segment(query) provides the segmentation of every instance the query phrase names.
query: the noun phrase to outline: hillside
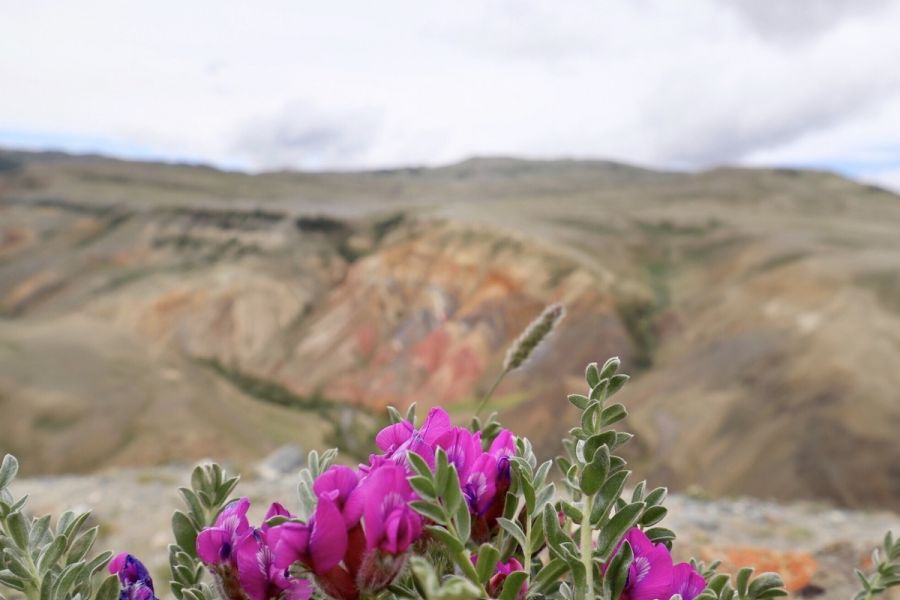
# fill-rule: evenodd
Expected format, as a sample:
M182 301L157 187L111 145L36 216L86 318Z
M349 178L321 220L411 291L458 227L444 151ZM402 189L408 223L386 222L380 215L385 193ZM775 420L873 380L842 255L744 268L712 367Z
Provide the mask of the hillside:
M132 163L91 157L3 152L0 163L0 407L13 418L0 421L0 450L18 452L31 475L214 457L252 461L291 437L308 446L352 439L355 431L372 427L385 404L443 404L463 420L496 374L509 341L549 302L564 302L569 316L527 369L506 379L493 402L507 424L534 437L541 451L553 452L571 420L564 393L579 389L584 363L618 353L635 377L624 398L633 413L627 425L640 434L630 452L644 475L679 489L694 484L713 494L744 494L780 498L824 497L848 506L896 506L900 493L900 206L900 197L822 172L722 169L696 174L662 173L606 162L530 162L511 159L475 159L444 168L357 173L273 173L253 176L201 167Z

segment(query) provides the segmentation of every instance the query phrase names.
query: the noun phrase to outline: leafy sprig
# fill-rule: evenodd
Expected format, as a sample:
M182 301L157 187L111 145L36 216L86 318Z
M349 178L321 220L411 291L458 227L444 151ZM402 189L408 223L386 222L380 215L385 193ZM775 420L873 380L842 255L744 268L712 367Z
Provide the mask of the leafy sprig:
M219 464L204 464L196 466L192 472L190 487L182 487L178 490L185 504L186 511L175 511L171 521L175 542L169 546L169 563L172 577L170 584L173 593L178 600L212 600L215 596L208 584L202 581L205 570L197 555L196 548L196 538L201 530L214 524L217 516L228 502L231 495L239 480L238 476L229 477Z
M858 569L855 571L861 583L861 590L854 596L854 600L868 600L884 592L889 588L900 585L900 539L894 540L892 531L885 533L882 549L874 549L871 557L874 570L869 576Z
M86 599L93 597L97 600L114 600L120 591L116 576L108 576L94 593L94 577L110 560L112 553L107 551L94 556L90 555L99 530L97 526L85 529L90 513L64 512L53 528L50 515L28 518L24 512L27 496L16 500L8 488L18 472L18 462L12 455L5 455L0 466L0 585L25 595L29 600Z

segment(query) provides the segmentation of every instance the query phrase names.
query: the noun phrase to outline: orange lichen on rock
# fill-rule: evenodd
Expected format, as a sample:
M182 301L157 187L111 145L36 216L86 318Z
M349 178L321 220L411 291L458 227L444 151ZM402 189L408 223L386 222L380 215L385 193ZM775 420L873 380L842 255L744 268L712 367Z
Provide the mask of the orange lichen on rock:
M806 586L818 569L818 564L815 558L809 553L798 551L783 551L751 546L738 546L736 547L726 547L704 548L700 553L702 560L709 562L713 560L722 560L722 565L719 570L723 572L735 572L745 566L754 567L756 574L768 571L779 573L785 581L785 586L788 591L796 591Z

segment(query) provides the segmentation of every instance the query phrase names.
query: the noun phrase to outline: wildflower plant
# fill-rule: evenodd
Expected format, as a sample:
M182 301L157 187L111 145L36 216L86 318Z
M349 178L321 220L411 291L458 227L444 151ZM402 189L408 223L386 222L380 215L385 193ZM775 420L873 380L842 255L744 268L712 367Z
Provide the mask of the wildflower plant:
M414 404L403 414L389 407L390 424L374 437L378 451L357 468L336 464L337 451L311 452L300 475L295 513L273 501L261 523L248 521L249 498L233 496L239 480L214 463L195 467L189 486L178 489L185 506L172 516L174 543L169 546L170 590L177 600L479 600L764 600L787 595L780 575L741 569L732 577L697 561L674 563L671 552L677 534L664 526L666 488L630 482L631 472L619 451L633 436L619 429L628 409L615 399L628 381L617 358L585 368L585 391L567 396L581 414L563 442L564 456L539 461L529 440L502 427L494 413L484 420L475 415L468 427L455 425L442 407L431 408L420 422ZM0 468L0 584L32 600L87 599L156 600L157 593L148 571L134 555L105 553L89 557L98 528L83 530L88 514L65 513L52 529L50 517L27 518L24 512L25 499L15 500L7 489L18 469L15 459L7 455ZM874 574L858 574L864 587L856 599L868 600L900 581L900 544L887 534L883 552L873 556ZM502 373L520 367L563 316L561 307L551 307L532 324L510 352ZM111 575L99 582L104 565Z

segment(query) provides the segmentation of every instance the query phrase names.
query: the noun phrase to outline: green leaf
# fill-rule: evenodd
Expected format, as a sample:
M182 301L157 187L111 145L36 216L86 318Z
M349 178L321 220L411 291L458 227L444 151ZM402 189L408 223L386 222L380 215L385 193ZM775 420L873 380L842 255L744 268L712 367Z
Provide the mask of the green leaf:
M587 365L585 373L585 378L590 388L595 387L601 381L600 372L598 368L597 363L591 363Z
M43 548L39 554L37 565L38 573L42 573L51 569L63 555L67 542L65 536L59 535L49 544Z
M748 593L751 598L760 598L762 594L766 593L772 590L779 590L784 587L784 583L781 577L776 573L770 572L766 572L761 574L752 581L749 586Z
M437 523L446 524L447 520L447 516L443 508L428 501L424 500L410 501L410 507L423 516Z
M657 543L670 542L676 538L676 534L671 530L661 527L654 527L645 531L645 534L652 542Z
M608 473L610 462L609 448L605 445L601 445L595 452L590 462L584 467L579 484L581 491L588 495L592 495L598 492L605 481Z
M418 475L432 479L433 479L433 475L425 459L413 452L409 452L407 455L407 460L412 468Z
M455 466L448 466L446 482L442 490L443 499L448 513L452 515L459 510L461 506L465 506L466 510L468 509L462 495L462 491L458 475Z
M447 455L443 448L438 448L435 453L434 487L438 490L443 490L447 484L449 474L450 466Z
M65 567L53 587L53 597L71 597L70 591L81 572L85 567L84 561L78 561Z
M574 405L578 408L582 410L586 409L590 401L589 397L579 394L569 394L567 397L568 401Z
M533 579L529 588L529 594L542 594L558 582L559 578L568 571L568 566L564 560L558 558L554 558L542 568Z
M621 360L617 357L611 357L603 365L600 370L600 378L609 378L613 376L617 371L621 364Z
M648 507L660 505L665 500L667 493L667 488L663 487L658 487L653 490L647 494L644 500Z
M47 570L41 580L40 587L40 600L51 600L51 596L53 585L54 574L52 570Z
M560 507L563 513L567 516L573 521L577 523L581 522L583 518L583 514L579 508L567 501L563 500L560 503Z
M85 571L89 576L93 576L96 572L106 566L106 565L112 557L112 551L105 551L87 562L85 567Z
M16 546L23 550L28 550L29 529L29 525L27 520L23 514L19 511L15 511L7 516L7 528Z
M606 431L592 436L584 443L583 454L586 462L589 462L599 448L604 445L611 447L615 444L616 436L616 432L612 431Z
M509 534L517 543L523 551L527 548L527 542L525 534L516 522L506 519L500 517L497 521L501 528Z
M610 520L605 527L601 529L597 544L597 552L603 562L609 558L619 541L629 529L637 523L639 517L645 506L643 502L636 502L628 505L616 513Z
M387 408L389 419L391 424L396 424L400 423L404 420L402 416L397 409L393 406L388 406Z
M0 490L5 489L15 477L18 471L18 461L12 454L6 454L0 464Z
M631 502L636 502L643 501L643 497L646 484L646 480L641 480L634 488L632 492Z
M708 580L707 587L716 593L717 596L719 596L727 583L729 582L729 575L722 573L721 574L717 574Z
M68 539L73 541L90 515L90 511L88 511L77 515L67 523L65 529L60 532L58 527L58 533L62 533Z
M608 397L612 396L620 390L630 378L627 374L616 374L610 378L608 393Z
M467 503L465 502L460 502L454 514L454 523L459 534L462 540L468 540L471 533L471 519Z
M616 423L626 418L628 414L626 408L621 403L616 403L604 408L601 414L601 425L607 427Z
M188 507L188 511L197 526L202 527L206 524L202 522L204 515L204 510L196 494L190 489L181 486L178 490Z
M203 465L198 465L192 470L191 477L191 486L194 491L198 492L205 489L207 484L206 476Z
M738 594L739 598L743 598L747 596L749 581L754 569L750 567L744 567L739 570L736 576L736 582L735 587Z
M93 545L99 532L99 527L95 526L82 534L72 543L66 558L66 562L70 564L82 560L89 551Z
M24 591L24 582L22 578L14 574L8 570L2 570L0 573L0 584L4 585L17 591Z
M430 525L424 529L453 552L461 552L466 548L462 541L458 539L444 527L440 527L436 525Z
M105 579L98 589L96 594L93 600L117 600L119 595L119 582L116 575L111 575Z
M626 480L630 474L630 471L619 471L609 476L597 495L591 515L591 523L596 525L600 523L605 517L621 494Z
M618 600L627 582L629 572L629 568L634 558L632 548L626 540L622 545L620 550L611 561L604 577L604 584L610 600Z
M32 522L29 534L29 546L34 547L42 545L44 542L44 536L49 532L50 515L46 515L38 519L34 519Z
M435 486L431 478L428 478L416 475L409 478L410 485L418 494L420 496L426 499L432 500L436 498L436 493Z
M483 585L488 581L493 574L500 556L500 551L489 543L485 543L480 546L477 554L476 571L478 575L479 582Z
M10 548L6 548L3 553L5 567L17 576L30 581L32 580L33 576L30 570L26 565L20 552Z
M640 519L640 524L644 527L648 527L656 524L663 520L669 510L662 506L651 506L646 508Z
M223 482L219 487L214 499L215 505L220 505L224 503L231 494L238 483L240 479L237 475ZM208 523L205 525L210 525L213 523Z
M196 540L198 532L188 516L180 511L175 511L172 517L171 524L175 540L179 547L193 558L197 558L196 549Z
M519 592L529 575L522 571L514 571L506 577L499 600L516 600Z

